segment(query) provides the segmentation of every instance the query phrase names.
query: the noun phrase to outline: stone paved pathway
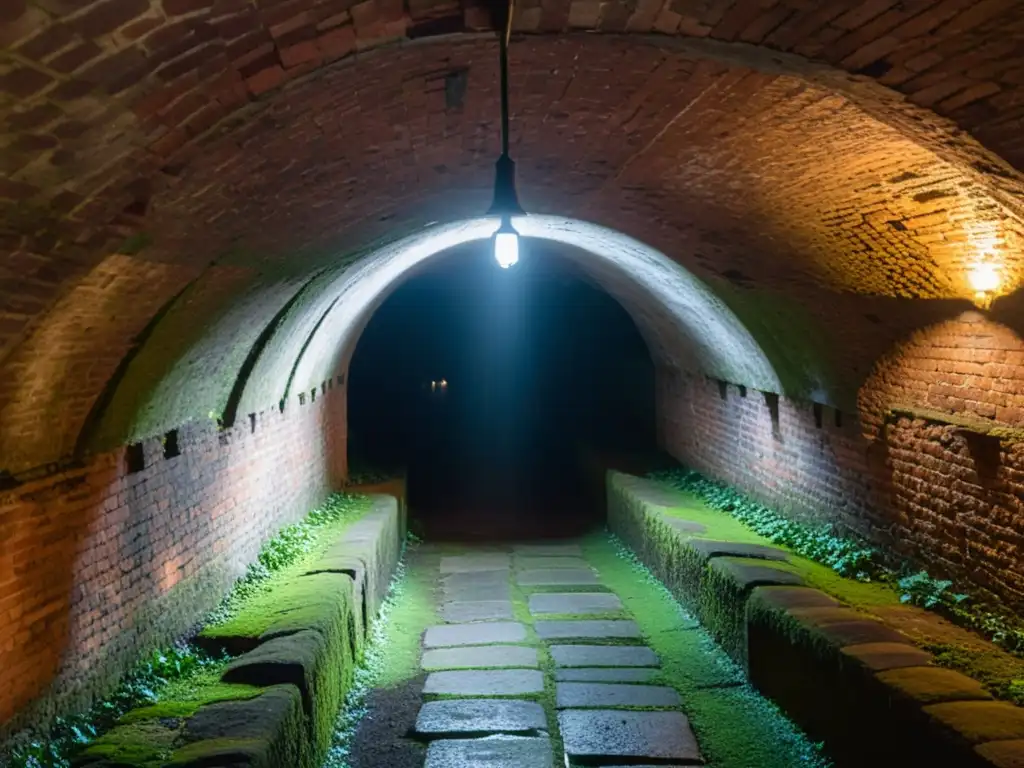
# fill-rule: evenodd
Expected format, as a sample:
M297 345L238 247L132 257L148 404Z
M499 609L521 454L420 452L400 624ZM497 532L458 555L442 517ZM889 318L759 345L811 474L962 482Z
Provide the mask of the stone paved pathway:
M425 768L554 768L555 764L688 766L703 764L700 749L682 709L683 703L676 689L649 682L657 676L660 659L644 642L621 599L606 588L578 544L516 544L483 552L446 555L440 559L441 602L438 614L446 624L429 628L423 638L422 669L427 673L423 704L415 725L416 736L428 743Z

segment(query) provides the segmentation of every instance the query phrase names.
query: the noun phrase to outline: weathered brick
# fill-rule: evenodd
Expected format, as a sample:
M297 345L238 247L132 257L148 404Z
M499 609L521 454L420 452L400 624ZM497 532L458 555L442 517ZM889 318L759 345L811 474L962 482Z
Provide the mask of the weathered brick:
M284 71L280 66L270 66L247 78L246 83L249 90L254 96L259 96L266 92L275 88L281 84L286 78Z
M85 41L76 45L49 62L49 66L56 71L67 74L74 72L91 61L102 55L103 50L92 41Z
M54 82L51 76L36 69L28 67L20 67L0 76L0 90L17 97L24 98L31 96L41 91Z
M106 0L93 6L84 14L75 18L70 22L78 33L86 37L97 37L114 31L123 25L149 12L149 0Z

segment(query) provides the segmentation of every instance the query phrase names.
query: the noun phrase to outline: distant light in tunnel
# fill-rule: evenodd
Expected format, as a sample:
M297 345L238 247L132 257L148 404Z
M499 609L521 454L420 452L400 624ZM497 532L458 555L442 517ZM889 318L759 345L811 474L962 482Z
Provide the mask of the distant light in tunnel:
M512 225L510 219L506 217L494 235L494 257L501 268L508 269L519 261L519 234Z

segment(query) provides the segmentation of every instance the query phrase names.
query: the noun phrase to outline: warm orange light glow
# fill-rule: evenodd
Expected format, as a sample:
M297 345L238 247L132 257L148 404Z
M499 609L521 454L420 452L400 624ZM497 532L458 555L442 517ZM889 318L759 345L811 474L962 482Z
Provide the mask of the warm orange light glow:
M988 294L995 292L999 287L1001 282L1000 273L998 268L995 264L988 262L983 262L974 265L971 269L968 276L971 286L977 293Z

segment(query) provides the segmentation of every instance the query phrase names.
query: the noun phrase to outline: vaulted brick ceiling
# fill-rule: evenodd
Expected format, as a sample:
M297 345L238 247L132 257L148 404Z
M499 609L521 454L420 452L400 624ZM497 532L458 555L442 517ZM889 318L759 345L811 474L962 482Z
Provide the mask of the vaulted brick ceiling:
M319 270L350 261L376 241L483 212L498 142L494 35L471 35L488 24L484 8L453 3L226 0L7 0L0 9L3 140L3 302L0 306L0 410L6 426L0 469L52 461L69 454L103 390L123 378L122 362L144 332L150 377L198 382L222 358L216 377L236 377L255 339ZM965 266L982 251L1001 252L1012 274L1020 257L1024 150L1024 54L1016 46L1024 25L1019 3L1000 0L610 2L519 3L512 54L513 153L528 210L585 219L619 230L664 252L714 288L774 359L808 357L805 367L828 373L820 398L849 401L874 360L910 329L950 312L948 302L966 296ZM200 382L181 401L207 405ZM909 309L898 297L932 299Z

